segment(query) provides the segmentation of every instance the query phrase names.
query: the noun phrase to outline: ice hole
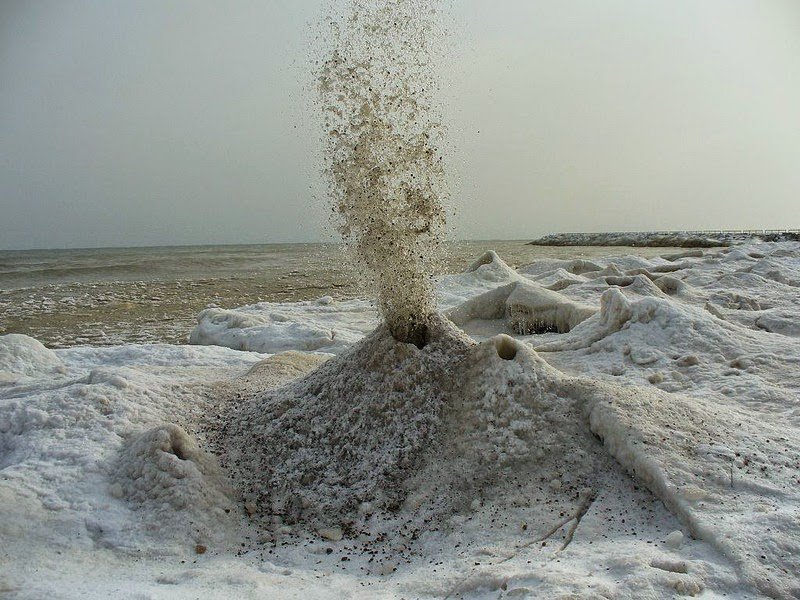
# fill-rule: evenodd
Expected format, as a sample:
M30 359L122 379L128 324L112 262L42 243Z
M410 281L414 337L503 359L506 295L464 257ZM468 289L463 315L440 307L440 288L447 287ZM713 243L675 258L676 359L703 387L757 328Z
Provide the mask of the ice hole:
M425 348L429 340L429 329L426 323L412 323L407 325L399 330L390 328L392 335L396 340L412 344L419 349Z
M495 340L495 345L499 357L504 360L512 360L516 357L517 351L517 343L511 338L507 336L498 336Z
M171 453L181 460L187 460L187 454L181 440L173 438L170 448Z

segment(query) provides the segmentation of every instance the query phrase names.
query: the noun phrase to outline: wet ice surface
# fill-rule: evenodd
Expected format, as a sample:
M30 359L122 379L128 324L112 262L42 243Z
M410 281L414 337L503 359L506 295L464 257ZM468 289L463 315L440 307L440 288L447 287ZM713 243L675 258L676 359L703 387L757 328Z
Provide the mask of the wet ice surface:
M336 246L328 244L292 244L280 245L6 252L0 254L0 332L30 334L52 348L79 345L110 345L126 343L185 343L198 312L210 305L235 306L261 300L290 301L313 298L326 294L339 296L353 293L352 274L342 267L341 254Z
M456 413L470 418L442 419L451 447L408 480L411 500L400 512L384 511L379 496L351 515L345 502L338 520L272 515L248 495L248 478L229 470L241 495L228 491L209 454L216 421L327 360L345 360L365 321L349 301L322 302L326 321L320 325L319 303L256 305L217 319L217 344L233 339L309 350L309 329L343 331L354 341L327 347L335 356L302 352L274 357L213 346L129 346L49 350L27 338L4 338L0 359L0 493L3 570L0 588L15 597L340 597L575 597L666 598L681 594L709 597L790 597L797 593L799 446L798 403L800 244L761 244L689 256L650 259L634 256L540 261L513 270L492 254L476 262L468 272L443 278L438 285L440 306L460 328L485 344L469 348L455 387L470 402ZM293 485L313 499L316 482L299 477ZM448 504L423 492L445 481ZM481 474L477 484L461 485L452 473ZM499 332L521 341L499 343ZM292 430L302 434L302 410Z

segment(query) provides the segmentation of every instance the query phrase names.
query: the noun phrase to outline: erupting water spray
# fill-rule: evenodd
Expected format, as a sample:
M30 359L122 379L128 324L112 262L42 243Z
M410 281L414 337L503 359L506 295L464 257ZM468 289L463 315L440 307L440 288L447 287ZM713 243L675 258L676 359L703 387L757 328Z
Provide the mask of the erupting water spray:
M422 347L426 342L429 320L436 308L433 275L445 231L445 184L441 150L442 127L431 96L436 86L434 74L435 41L440 38L437 21L437 0L350 0L344 20L332 20L331 52L319 69L318 88L325 126L326 169L336 227L364 270L377 295L380 311L395 339Z

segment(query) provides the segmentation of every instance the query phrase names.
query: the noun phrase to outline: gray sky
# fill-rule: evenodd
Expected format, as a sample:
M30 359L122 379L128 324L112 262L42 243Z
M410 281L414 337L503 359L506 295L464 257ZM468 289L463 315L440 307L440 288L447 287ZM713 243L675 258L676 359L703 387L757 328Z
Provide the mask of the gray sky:
M453 49L443 93L451 135L450 165L457 238L527 238L554 231L800 227L800 3L795 0L493 0L452 0ZM304 241L328 238L318 170L318 134L306 87L313 26L323 15L323 1L291 0L221 2L202 0L125 2L113 0L40 2L0 1L0 248Z

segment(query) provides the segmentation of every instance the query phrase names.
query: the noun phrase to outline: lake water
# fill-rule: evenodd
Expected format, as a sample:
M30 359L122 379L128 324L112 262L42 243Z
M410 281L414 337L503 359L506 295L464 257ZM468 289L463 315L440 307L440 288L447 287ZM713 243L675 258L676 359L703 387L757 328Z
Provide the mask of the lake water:
M336 244L268 244L264 245L166 247L63 250L0 251L0 333L23 333L35 337L50 347L136 343L185 343L200 311L210 305L228 308L264 301L282 302L313 299L327 294L339 299L365 296L346 253ZM641 256L654 256L675 251L668 248L587 247L546 247L526 245L525 241L465 241L448 243L443 270L450 273L464 270L489 248L496 251L511 266L521 266L539 258L586 258L634 253Z

